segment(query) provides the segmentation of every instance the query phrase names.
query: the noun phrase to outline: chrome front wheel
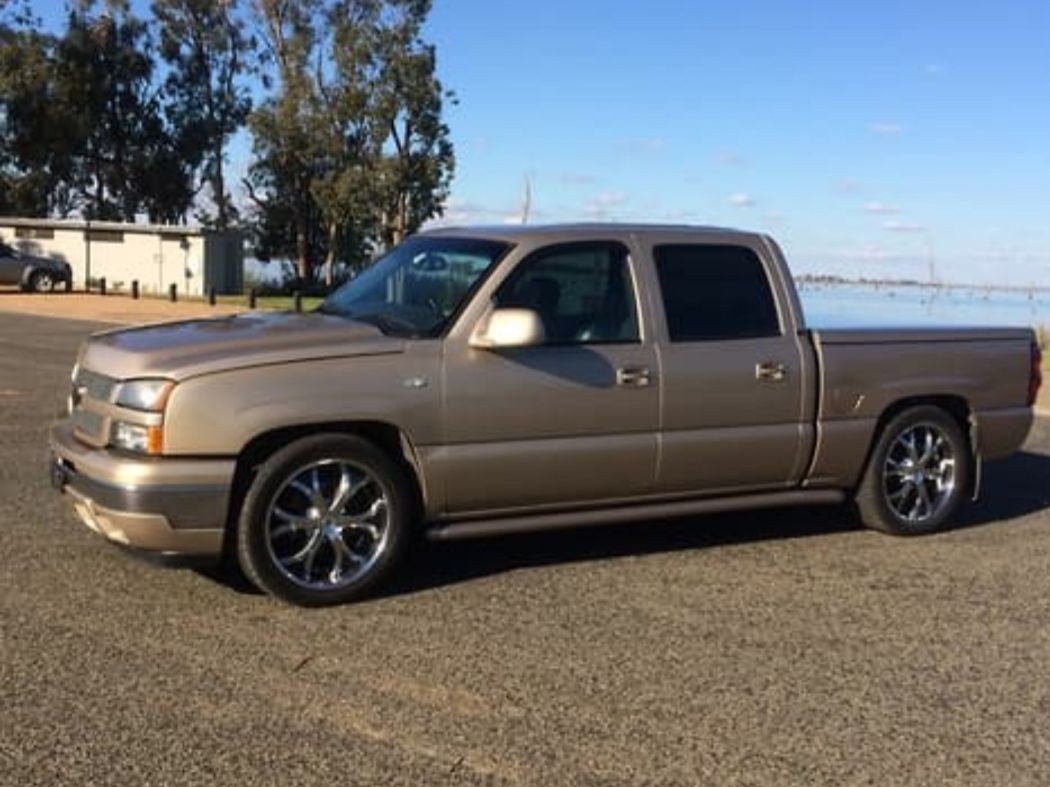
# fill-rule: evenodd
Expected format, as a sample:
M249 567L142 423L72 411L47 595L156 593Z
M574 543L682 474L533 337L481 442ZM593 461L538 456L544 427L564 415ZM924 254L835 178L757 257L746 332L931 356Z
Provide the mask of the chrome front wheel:
M246 576L261 589L291 603L307 606L336 604L359 599L381 584L397 564L417 521L418 495L404 466L374 444L356 435L325 434L301 438L275 453L259 467L245 497L237 525L237 557Z
M274 496L267 510L267 544L273 562L289 580L303 587L322 591L342 588L351 584L369 571L387 546L389 501L380 481L365 468L345 460L324 458L293 472Z

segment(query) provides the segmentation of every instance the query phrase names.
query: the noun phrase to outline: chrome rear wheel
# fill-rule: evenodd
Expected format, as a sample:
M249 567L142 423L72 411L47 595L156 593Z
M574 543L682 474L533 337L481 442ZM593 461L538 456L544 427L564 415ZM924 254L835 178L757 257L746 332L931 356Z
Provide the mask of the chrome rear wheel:
M887 504L901 518L913 523L921 524L937 517L952 498L955 487L955 454L948 436L934 423L919 423L901 432L894 441L886 455L883 487Z
M932 404L920 404L903 410L888 420L877 434L863 476L854 496L862 521L869 527L897 535L917 535L935 532L946 527L962 505L969 490L974 464L973 449L963 430L965 422L958 415Z

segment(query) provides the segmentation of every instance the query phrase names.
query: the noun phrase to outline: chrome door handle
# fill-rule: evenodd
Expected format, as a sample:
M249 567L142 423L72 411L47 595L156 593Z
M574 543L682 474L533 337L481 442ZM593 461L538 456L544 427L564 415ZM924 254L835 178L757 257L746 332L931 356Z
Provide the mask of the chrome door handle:
M780 382L787 378L788 371L786 365L779 362L768 361L756 364L755 375L757 380L772 382Z
M651 374L649 369L644 367L624 367L616 370L616 385L623 387L644 387L649 385L651 381Z

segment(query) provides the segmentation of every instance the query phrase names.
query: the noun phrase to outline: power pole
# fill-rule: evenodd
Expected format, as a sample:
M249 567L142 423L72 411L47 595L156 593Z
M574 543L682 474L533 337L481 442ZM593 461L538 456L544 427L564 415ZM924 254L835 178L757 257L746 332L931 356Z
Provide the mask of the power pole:
M521 213L521 224L527 224L531 210L532 195L531 192L531 182L527 173L524 178L524 188L523 201Z

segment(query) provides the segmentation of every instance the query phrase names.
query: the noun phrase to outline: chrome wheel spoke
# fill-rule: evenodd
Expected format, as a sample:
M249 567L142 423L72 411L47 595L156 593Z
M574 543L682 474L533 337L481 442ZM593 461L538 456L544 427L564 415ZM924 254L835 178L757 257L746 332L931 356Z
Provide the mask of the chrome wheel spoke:
M327 507L324 498L320 495L319 491L310 486L308 486L300 480L296 479L289 484L290 488L294 489L309 501L312 506L322 510Z
M309 560L312 562L313 557L319 549L323 541L321 530L316 530L310 536L304 546L294 553L281 561L286 566L297 564Z
M355 483L352 478L349 468L343 464L340 469L340 481L333 499L327 508L329 514L338 514L371 482L371 478L364 474L361 479Z
M910 492L914 491L914 486L909 482L905 482L894 492L889 495L890 501L900 501Z
M376 524L352 517L340 517L338 520L339 525L346 530L357 530L366 532L373 541L380 539L380 529Z
M343 540L340 535L330 541L334 554L334 563L329 575L329 581L334 584L339 583L343 576L343 569L346 561L356 565L363 562L364 558L351 550Z

